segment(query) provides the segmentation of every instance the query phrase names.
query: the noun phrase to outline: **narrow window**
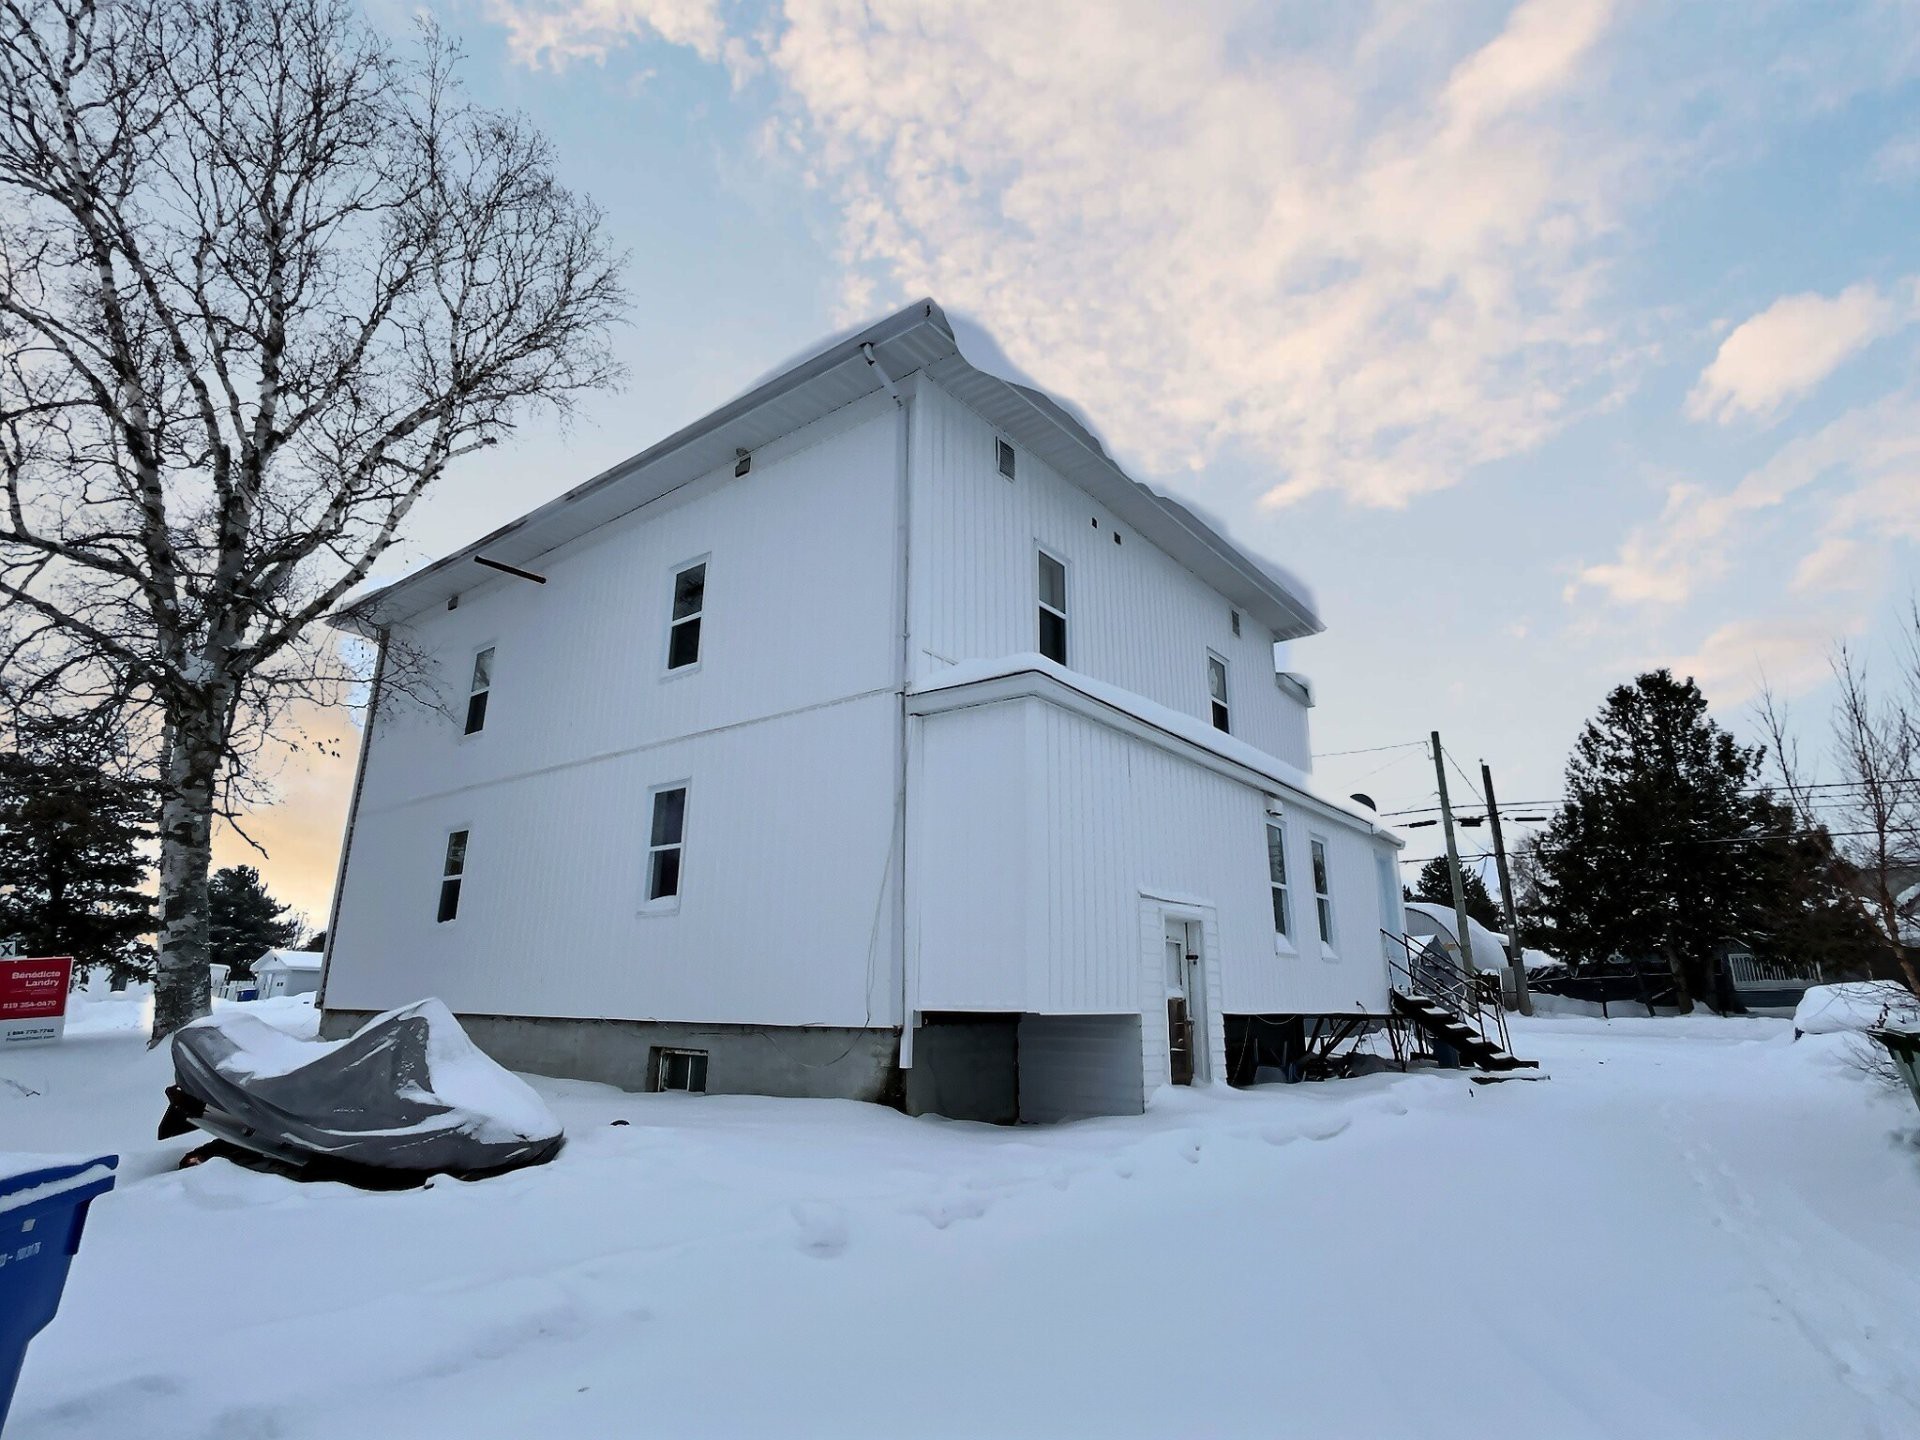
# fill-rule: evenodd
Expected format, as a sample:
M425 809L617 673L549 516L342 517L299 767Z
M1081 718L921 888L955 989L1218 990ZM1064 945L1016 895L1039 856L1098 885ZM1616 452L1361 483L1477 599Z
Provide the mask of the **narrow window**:
M491 672L495 651L494 647L489 647L478 652L475 657L471 679L469 700L465 720L464 733L470 735L480 732L484 727L487 712L491 681Z
M438 924L455 920L458 911L469 831L459 830L449 834L446 848L437 914Z
M1333 929L1327 857L1325 842L1316 836L1311 842L1313 879L1319 932L1322 942L1329 947L1333 945Z
M702 1050L655 1048L654 1089L659 1092L705 1093L707 1084L708 1052Z
M999 474L1010 480L1015 479L1016 469L1015 451L1009 443L1002 439L997 441L997 462Z
M1404 914L1394 858L1384 854L1376 854L1376 868L1382 908L1382 928L1393 934L1404 933Z
M1241 635L1241 618L1240 613L1236 610L1230 610L1231 632L1233 636L1238 637Z
M676 572L674 577L667 668L671 671L697 664L700 656L701 623L703 614L706 564L703 560Z
M653 799L648 866L647 898L650 903L674 899L679 896L680 890L687 791L685 785L654 791Z
M1207 672L1212 724L1218 731L1230 733L1227 680L1227 662L1219 656L1208 653Z
M1063 666L1067 664L1067 577L1065 563L1041 550L1038 554L1038 647L1041 654Z
M1267 821L1267 844L1274 931L1277 936L1286 937L1290 935L1290 907L1288 894L1284 834L1282 823L1277 816Z

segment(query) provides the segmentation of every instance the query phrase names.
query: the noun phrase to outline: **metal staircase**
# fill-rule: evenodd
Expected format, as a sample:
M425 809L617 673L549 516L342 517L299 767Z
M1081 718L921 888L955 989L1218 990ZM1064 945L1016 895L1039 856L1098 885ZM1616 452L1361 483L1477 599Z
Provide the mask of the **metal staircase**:
M1382 932L1387 941L1391 1008L1395 1017L1410 1024L1438 1054L1448 1049L1462 1061L1490 1073L1537 1068L1538 1061L1522 1059L1512 1054L1497 974L1483 972L1467 975L1436 945L1428 944L1416 949L1408 937Z

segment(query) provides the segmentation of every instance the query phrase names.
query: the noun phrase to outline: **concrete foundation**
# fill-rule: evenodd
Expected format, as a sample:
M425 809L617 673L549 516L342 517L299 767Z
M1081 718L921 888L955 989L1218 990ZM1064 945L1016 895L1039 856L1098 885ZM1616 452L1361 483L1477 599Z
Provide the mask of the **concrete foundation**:
M892 1029L769 1027L566 1018L460 1015L461 1025L480 1048L501 1064L515 1071L604 1083L635 1091L652 1090L657 1048L704 1051L708 1055L706 1092L801 1098L837 1098L899 1104L898 1033ZM323 1013L319 1034L328 1039L345 1038L371 1018L373 1012L329 1009Z

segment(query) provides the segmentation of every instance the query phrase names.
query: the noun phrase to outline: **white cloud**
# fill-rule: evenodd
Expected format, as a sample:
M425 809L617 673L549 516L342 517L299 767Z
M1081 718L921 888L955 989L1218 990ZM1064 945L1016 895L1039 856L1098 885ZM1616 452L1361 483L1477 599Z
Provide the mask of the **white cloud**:
M1712 631L1692 653L1655 658L1681 676L1692 675L1713 704L1723 708L1755 699L1764 687L1784 696L1812 688L1829 678L1829 658L1835 643L1860 630L1858 619L1839 614L1811 614L1801 611L1725 624Z
M1920 135L1901 134L1888 139L1875 154L1869 166L1870 172L1877 180L1890 185L1905 185L1920 177Z
M871 5L862 0L786 0L772 19L725 29L734 12L708 0L492 0L518 55L530 63L563 64L654 34L765 72L776 92L770 139L841 208L846 317L922 292L981 319L1020 367L1085 406L1120 448L1156 471L1197 465L1239 446L1272 466L1276 502L1332 486L1376 505L1451 485L1479 463L1521 452L1617 387L1624 344L1598 316L1603 247L1637 173L1620 141L1566 116L1604 77L1610 0L1524 0L1498 24L1475 31L1450 7L1327 7L1311 25L1257 0L1180 7L1140 0L962 0L939 6Z
M656 38L689 48L708 61L722 59L728 34L716 0L486 0L487 17L504 28L510 53L521 63L558 69L574 61L604 62L614 50L632 42Z
M1783 297L1730 332L1687 400L1687 414L1697 420L1715 420L1724 424L1746 415L1764 416L1815 387L1859 349L1915 320L1920 292L1910 280L1886 296L1870 283L1855 284L1832 298L1812 293Z
M1700 585L1724 576L1736 554L1752 544L1755 525L1802 494L1819 491L1819 522L1807 527L1812 546L1799 563L1792 584L1801 592L1858 588L1863 565L1883 555L1890 541L1920 538L1920 396L1904 390L1848 412L1818 430L1794 438L1728 490L1717 493L1690 482L1671 486L1660 517L1630 534L1613 560L1583 568L1569 598L1590 586L1617 603L1676 605L1689 600Z

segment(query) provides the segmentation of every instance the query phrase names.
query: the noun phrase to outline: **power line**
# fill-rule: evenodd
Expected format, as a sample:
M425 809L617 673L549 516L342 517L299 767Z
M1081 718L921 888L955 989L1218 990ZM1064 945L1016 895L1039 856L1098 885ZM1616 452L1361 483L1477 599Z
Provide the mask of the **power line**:
M1465 770L1443 746L1442 751L1448 763L1452 765L1468 788L1469 793L1473 794L1483 807L1486 805L1486 799L1472 779Z
M1417 741L1371 747L1365 747L1334 752L1322 752L1315 754L1314 759L1317 760L1364 754L1379 753L1391 750L1412 749L1426 749L1426 741Z
M1820 784L1797 786L1790 790L1778 785L1765 784L1740 787L1738 794L1776 794L1785 796L1834 791L1865 791L1880 787L1920 786L1920 775L1871 781L1824 782ZM1504 802L1500 808L1504 810L1565 805L1565 796ZM1393 818L1398 816L1437 813L1440 808L1437 804L1383 813L1383 818ZM1824 804L1840 804L1849 803L1841 796L1830 796L1817 802Z
M1871 837L1879 835L1881 831L1869 830L1816 832L1804 830L1747 836L1697 837L1671 837L1641 841L1640 845L1687 845L1765 843L1770 841L1815 838L1817 832L1830 839ZM1461 861L1494 859L1494 851L1488 851L1460 855ZM1427 863L1436 856L1401 857L1400 864ZM1566 846L1541 846L1537 853L1565 853Z

